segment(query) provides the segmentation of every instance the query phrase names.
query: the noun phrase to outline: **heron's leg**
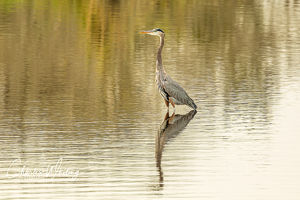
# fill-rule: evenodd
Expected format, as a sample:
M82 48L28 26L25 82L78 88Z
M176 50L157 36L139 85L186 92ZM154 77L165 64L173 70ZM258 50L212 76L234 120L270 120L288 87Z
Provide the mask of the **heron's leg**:
M173 120L175 116L175 112L174 111L172 115L169 119L169 122L172 123L172 119Z
M175 110L175 103L171 100L173 99L169 98L169 101Z
M169 109L166 113L164 120L167 120L169 117Z
M169 110L169 102L168 101L164 99L165 103Z

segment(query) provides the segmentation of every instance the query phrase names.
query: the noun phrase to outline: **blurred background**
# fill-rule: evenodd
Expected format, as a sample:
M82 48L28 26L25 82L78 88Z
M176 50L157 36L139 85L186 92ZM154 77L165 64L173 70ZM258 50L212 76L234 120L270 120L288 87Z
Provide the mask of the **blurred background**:
M256 199L298 199L300 195L300 150L299 146L300 92L300 2L296 0L147 0L0 0L0 184L1 194L4 199L116 199L124 198L135 199ZM160 28L166 33L163 61L165 69L169 75L183 86L198 106L198 113L189 112L189 107L177 106L176 116L166 115L167 110L155 84L155 61L159 38L139 34L139 31ZM50 182L48 177L24 177L19 173L24 166L30 170L37 168L43 170L56 164L59 159L63 159L62 167L80 171L76 181L67 176L59 176ZM10 165L15 159L20 159L21 163Z

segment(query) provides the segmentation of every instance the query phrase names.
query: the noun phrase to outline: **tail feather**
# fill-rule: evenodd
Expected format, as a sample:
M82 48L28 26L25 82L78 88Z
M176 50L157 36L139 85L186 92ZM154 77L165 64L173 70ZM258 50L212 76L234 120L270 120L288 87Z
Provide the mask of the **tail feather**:
M193 110L197 110L197 106L192 99L189 100L191 100L188 104L188 106L192 108Z

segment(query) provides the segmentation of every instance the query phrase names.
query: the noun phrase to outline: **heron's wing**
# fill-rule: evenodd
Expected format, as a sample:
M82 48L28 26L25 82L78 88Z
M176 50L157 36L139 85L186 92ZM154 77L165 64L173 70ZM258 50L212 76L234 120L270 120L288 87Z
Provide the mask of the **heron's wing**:
M190 98L186 92L178 83L173 80L167 75L166 75L163 81L163 87L167 94L171 97L175 98L175 99L183 104L187 105L194 109L198 108L197 107L194 103L194 101Z

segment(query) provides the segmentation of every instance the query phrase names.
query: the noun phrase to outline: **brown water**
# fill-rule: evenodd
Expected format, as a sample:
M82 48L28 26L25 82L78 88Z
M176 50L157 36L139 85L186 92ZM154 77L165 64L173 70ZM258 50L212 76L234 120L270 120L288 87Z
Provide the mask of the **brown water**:
M45 0L1 0L0 6L0 191L2 199L206 199L284 199L295 200L300 198L300 102L300 2L296 0L285 1L265 0L243 1L224 0L196 1L149 1ZM155 86L155 56L159 38L138 34L140 30L156 28L162 28L166 34L163 62L169 75L183 86L199 107L197 114L183 106L177 106L176 115L167 115L164 103Z

